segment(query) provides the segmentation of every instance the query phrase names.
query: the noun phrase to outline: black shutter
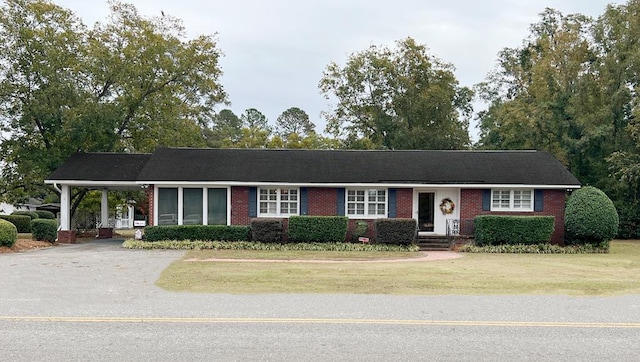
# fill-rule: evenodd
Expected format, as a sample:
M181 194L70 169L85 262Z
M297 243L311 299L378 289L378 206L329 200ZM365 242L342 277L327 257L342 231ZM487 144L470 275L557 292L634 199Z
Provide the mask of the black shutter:
M534 211L539 212L543 211L544 209L544 194L542 189L535 189L534 192Z
M257 188L255 187L250 187L249 190L249 198L248 202L249 206L249 217L257 217Z
M482 210L485 211L490 211L491 209L491 190L489 189L483 189L482 192Z

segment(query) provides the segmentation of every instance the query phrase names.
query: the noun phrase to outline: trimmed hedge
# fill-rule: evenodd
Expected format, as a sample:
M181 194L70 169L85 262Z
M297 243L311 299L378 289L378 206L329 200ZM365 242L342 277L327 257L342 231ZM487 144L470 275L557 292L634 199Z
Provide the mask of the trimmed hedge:
M54 220L56 219L56 215L53 212L45 210L36 210L38 211L34 211L38 214L39 218L46 219Z
M615 237L618 232L619 222L619 217L616 209L613 203L604 192L594 187L588 186L574 191L567 202L565 210L565 235L567 243L577 245L591 243L607 243Z
M30 228L31 217L27 215L17 215L11 214L13 215L0 215L0 219L3 219L13 224L17 229L17 233L28 233L31 231Z
M179 240L224 241L245 241L249 240L250 232L250 226L244 226L210 225L168 225L166 226L148 226L144 228L144 237L146 241Z
M15 211L10 215L26 215L30 217L32 219L30 220L38 219L39 217L38 213L37 213L34 211Z
M53 242L55 242L57 235L57 221L48 219L35 219L31 221L31 226L32 238L35 240Z
M488 215L481 215L474 218L475 228L475 242L477 246L512 244L521 244L528 245L544 243L550 243L554 228L555 217L551 216L510 216Z
M385 244L412 244L416 242L417 228L417 222L415 219L397 218L388 218L386 219L379 219L375 220L375 242Z
M6 220L0 219L0 246L6 246L10 247L14 245L17 239L18 232L14 224Z
M278 219L256 219L251 219L251 240L266 243L281 243L283 240L283 224L282 220Z
M348 218L344 216L292 216L289 218L288 231L288 237L290 241L297 242L341 242L345 241L348 227Z

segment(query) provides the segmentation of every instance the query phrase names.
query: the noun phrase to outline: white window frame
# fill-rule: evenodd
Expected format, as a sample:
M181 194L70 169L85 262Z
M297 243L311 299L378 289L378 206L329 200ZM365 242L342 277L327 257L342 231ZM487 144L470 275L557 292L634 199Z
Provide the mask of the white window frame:
M345 214L350 218L371 219L382 218L386 218L388 214L389 193L387 188L349 188L345 190ZM380 191L384 191L384 214L369 214L369 206L373 204L377 205L382 203L377 200L373 202L369 201L369 192L375 190L376 194ZM350 204L363 204L364 208L364 214L350 213ZM364 193L364 201L349 201L350 193L356 193L360 191Z
M295 187L259 187L257 191L257 217L280 217L287 218L292 215L299 215L300 211L300 189ZM296 191L296 195L297 197L295 201L296 205L295 213L282 212L281 206L283 202L289 203L293 202L289 199L283 199L283 195L289 195L284 193L283 194L283 190L292 191ZM276 209L275 213L271 212L261 212L261 202L276 202ZM261 200L261 192L264 190L275 190L275 200Z
M523 212L534 212L534 202L535 194L533 189L491 189L491 206L490 210L493 211ZM509 192L509 207L494 206L494 193L498 192ZM530 204L528 208L520 207L516 206L515 195L523 192L528 192L530 195Z

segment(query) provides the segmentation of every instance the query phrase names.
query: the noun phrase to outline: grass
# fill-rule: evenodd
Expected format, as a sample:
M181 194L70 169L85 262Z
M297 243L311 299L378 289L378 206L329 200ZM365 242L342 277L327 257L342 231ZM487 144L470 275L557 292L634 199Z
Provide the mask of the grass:
M640 293L640 241L614 241L608 254L464 254L464 258L434 261L376 262L380 258L416 257L417 253L395 253L382 255L378 252L341 253L245 251L190 251L182 259L171 264L161 275L157 283L160 287L173 291L244 294L267 293L324 293L437 295L452 294L528 294L595 295L603 296ZM319 259L352 260L352 262L331 263L309 262L285 262L273 263L232 261L239 258L246 259ZM228 261L204 261L212 257L232 259ZM201 260L195 262L187 259Z

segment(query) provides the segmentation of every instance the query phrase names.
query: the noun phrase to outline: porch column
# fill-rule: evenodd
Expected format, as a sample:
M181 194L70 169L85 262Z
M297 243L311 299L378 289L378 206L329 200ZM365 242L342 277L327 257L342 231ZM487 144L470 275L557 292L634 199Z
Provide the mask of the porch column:
M113 229L109 227L109 219L108 196L108 192L107 188L102 190L101 207L101 215L100 226L98 229L98 239L107 239L113 237Z
M108 219L109 215L108 210L108 190L103 188L102 192L101 205L101 223L100 227L103 228L107 228L108 226Z
M60 227L58 231L58 237L57 241L61 243L75 243L76 239L76 235L75 231L72 231L70 226L71 222L71 217L70 213L71 209L70 201L71 197L70 192L70 185L61 185L60 206Z

